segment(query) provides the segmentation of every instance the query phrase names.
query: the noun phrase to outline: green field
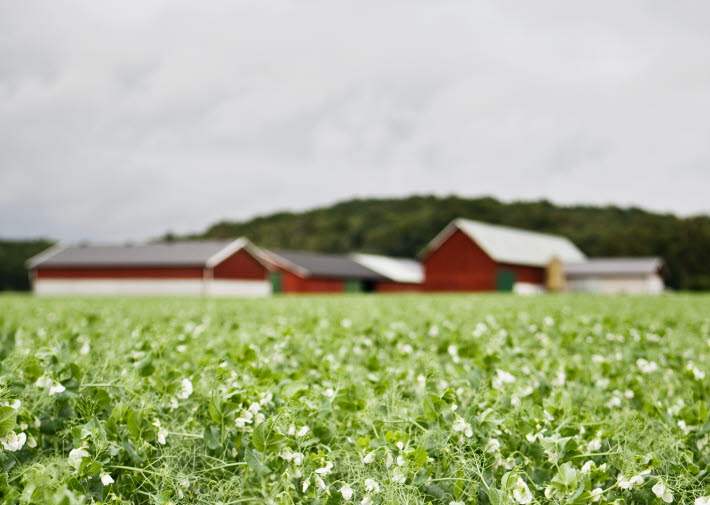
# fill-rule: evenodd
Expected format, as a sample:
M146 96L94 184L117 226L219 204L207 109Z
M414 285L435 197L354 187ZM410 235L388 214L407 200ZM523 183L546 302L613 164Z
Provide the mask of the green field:
M416 504L598 503L602 504L709 503L710 425L710 296L671 295L654 298L563 296L353 296L285 298L254 300L160 299L38 299L20 296L0 296L0 357L2 361L0 404L0 503L273 504L307 503Z

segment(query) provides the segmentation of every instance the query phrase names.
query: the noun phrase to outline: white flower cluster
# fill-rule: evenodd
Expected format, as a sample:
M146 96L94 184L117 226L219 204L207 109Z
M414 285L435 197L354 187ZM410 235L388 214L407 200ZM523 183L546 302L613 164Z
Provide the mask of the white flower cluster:
M236 426L239 428L244 428L248 424L254 424L255 426L259 424L265 420L264 414L260 412L261 408L261 404L255 402L250 405L248 409L242 411L239 417L235 421Z
M153 426L158 427L158 431L156 437L158 443L162 445L166 445L166 438L169 434L167 430L161 426L160 420L156 419L152 422Z
M35 384L36 386L44 389L48 388L49 396L53 396L56 394L61 393L65 391L65 387L61 383L54 381L48 376L42 376L38 378Z
M471 424L465 421L464 419L457 415L452 425L452 430L455 432L463 432L467 438L471 438L473 434L472 428Z
M501 390L505 384L514 383L516 379L512 374L501 369L497 369L496 375L492 380L492 386L494 389Z

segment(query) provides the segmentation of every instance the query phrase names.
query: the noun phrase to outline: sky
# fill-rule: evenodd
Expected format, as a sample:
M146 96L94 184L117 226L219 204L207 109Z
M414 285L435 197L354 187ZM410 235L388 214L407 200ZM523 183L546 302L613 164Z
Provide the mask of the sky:
M688 216L710 211L710 1L583 1L387 0L200 0L42 1L0 2L0 237L49 237L62 240L132 240L201 230L221 219L240 220L280 210L303 210L349 198L425 194L491 195L506 200L547 198L554 202L631 205Z

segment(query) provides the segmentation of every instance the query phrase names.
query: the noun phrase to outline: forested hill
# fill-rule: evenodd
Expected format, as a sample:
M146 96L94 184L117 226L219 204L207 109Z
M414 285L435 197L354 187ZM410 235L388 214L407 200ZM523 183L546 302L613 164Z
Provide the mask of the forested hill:
M579 206L561 207L546 201L504 203L492 198L473 198L422 196L413 196L399 199L353 199L330 206L297 213L281 212L242 222L219 222L193 238L219 238L246 236L260 246L332 252L357 251L414 257L453 218L462 217L567 236L590 256L632 256L655 255L663 257L670 269L670 286L682 289L710 289L710 216L682 218L669 214L652 213L638 208Z

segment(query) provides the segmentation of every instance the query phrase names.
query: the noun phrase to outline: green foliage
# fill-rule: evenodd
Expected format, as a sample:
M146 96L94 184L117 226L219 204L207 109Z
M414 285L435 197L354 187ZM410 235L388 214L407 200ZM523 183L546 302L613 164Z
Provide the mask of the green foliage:
M42 239L37 240L0 240L0 291L27 291L30 287L28 275L25 265L26 260L48 248L52 245L52 242Z
M6 335L0 357L0 504L212 504L216 503L357 504L629 504L691 503L710 494L710 368L709 296L613 297L573 296L345 296L252 300L158 299L35 299L17 296L0 296L0 334Z

